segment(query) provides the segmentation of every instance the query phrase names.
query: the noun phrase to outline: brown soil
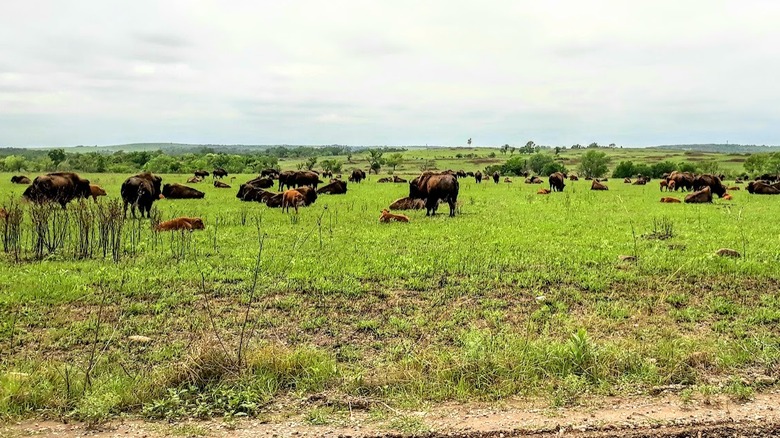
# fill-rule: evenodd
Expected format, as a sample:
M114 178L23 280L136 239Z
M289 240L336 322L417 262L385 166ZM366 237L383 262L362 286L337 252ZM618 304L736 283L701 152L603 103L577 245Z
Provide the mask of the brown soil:
M489 405L465 404L446 404L423 410L402 412L385 406L386 417L381 420L370 417L365 405L337 402L348 406L327 420L330 425L316 426L305 423L305 413L294 415L270 412L263 420L246 420L233 424L217 421L180 423L176 424L136 421L120 421L97 430L89 430L84 425L53 422L26 422L0 427L0 437L54 436L72 438L84 436L105 437L121 436L134 438L171 436L252 437L324 436L329 437L397 437L408 436L476 438L481 437L514 437L518 436L590 438L619 436L625 438L660 437L780 437L780 392L758 394L753 401L738 404L724 397L710 400L708 404L701 400L683 403L678 395L668 394L656 397L590 399L587 406L557 409L541 404L518 400ZM413 424L417 429L401 431L392 428L394 424ZM312 406L312 399L300 401L301 407ZM329 404L328 399L316 398L315 404Z

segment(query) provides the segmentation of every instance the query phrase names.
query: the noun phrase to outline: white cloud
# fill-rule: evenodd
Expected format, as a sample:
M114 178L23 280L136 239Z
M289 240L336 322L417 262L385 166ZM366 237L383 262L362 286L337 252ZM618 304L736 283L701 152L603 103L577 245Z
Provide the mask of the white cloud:
M627 2L618 0L496 1L427 1L363 2L355 0L269 2L198 0L124 2L119 0L9 2L0 18L0 145L35 145L102 144L154 140L212 143L367 144L460 144L470 136L480 145L523 144L530 139L543 144L614 143L630 145L720 141L777 144L780 91L774 76L780 61L774 54L780 38L780 5L770 1L672 0Z

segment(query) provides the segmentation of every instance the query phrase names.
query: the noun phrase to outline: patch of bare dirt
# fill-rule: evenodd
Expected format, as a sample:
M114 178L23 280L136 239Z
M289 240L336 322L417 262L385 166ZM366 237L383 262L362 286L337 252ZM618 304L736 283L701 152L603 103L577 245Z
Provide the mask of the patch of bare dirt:
M562 436L580 438L620 436L626 438L654 437L780 437L780 392L758 394L753 401L737 404L724 397L684 404L678 396L668 395L657 397L611 398L592 400L586 406L556 409L540 404L519 400L490 405L466 404L445 404L418 411L398 411L388 407L382 419L370 416L365 406L346 404L340 414L327 421L328 425L315 426L306 422L306 412L290 416L282 412L270 413L264 420L246 420L236 424L217 421L174 423L132 421L118 421L99 430L89 430L83 425L52 422L26 422L0 427L0 436L14 438L38 436L53 436L72 438L88 436L104 438L120 436L132 438L172 436L239 437L324 437L385 438L411 436L464 438L529 436L544 437Z

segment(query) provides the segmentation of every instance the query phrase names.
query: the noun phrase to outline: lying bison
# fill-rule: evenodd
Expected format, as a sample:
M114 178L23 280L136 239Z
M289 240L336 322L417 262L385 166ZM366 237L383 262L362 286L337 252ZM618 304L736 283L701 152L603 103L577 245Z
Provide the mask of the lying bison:
M592 181L591 190L604 191L608 190L608 186L605 185L600 182L596 179L595 179L593 180Z
M685 203L712 203L712 192L709 186L705 186L703 189L694 192L687 195L684 200Z
M182 185L177 183L167 184L163 185L162 194L166 199L200 199L205 197L205 193L190 187Z
M455 216L456 205L459 188L459 184L456 178L450 174L436 174L432 172L425 172L410 182L410 191L409 198L424 199L426 203L426 216L435 215L438 205L440 199L449 204L451 217Z
M775 195L780 194L780 188L774 186L761 181L750 181L745 189L751 194L770 195Z
M162 195L161 188L162 178L154 175L148 172L145 172L140 174L130 177L122 184L120 193L124 203L124 214L126 217L127 207L130 204L132 215L135 219L135 211L137 207L143 218L146 213L146 217L150 217L150 211L153 204Z
M16 176L12 176L11 181L11 183L18 184L31 184L31 180L27 177L23 175L18 175Z
M549 176L550 191L554 192L558 191L563 193L565 185L564 181L566 179L562 172L555 172Z
M330 183L324 186L317 190L318 194L347 194L347 183L339 180L335 180Z
M91 195L90 184L89 180L81 178L78 174L70 172L58 172L44 175L35 178L32 183L25 191L23 195L26 199L36 203L53 202L58 202L64 209L71 200L79 198L87 198Z
M662 197L660 201L662 203L680 203L682 202L678 199L673 197Z
M396 200L389 206L389 209L394 210L416 210L425 208L425 201L421 199L416 199L408 197L404 197Z
M215 188L231 188L231 186L221 181L215 180L213 184Z

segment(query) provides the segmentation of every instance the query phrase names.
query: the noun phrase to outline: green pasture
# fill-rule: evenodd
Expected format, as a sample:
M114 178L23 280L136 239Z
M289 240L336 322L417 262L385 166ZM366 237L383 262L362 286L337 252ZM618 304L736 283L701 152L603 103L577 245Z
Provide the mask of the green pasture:
M349 184L347 195L323 196L296 215L235 199L238 184L255 175L236 175L233 189L216 189L207 182L191 185L207 193L203 200L163 200L154 204L162 219L198 215L207 223L204 231L155 235L146 220L127 220L120 262L98 255L77 261L68 246L38 261L25 251L20 262L0 253L0 418L39 414L97 421L125 412L152 417L262 415L266 405L287 396L324 392L367 398L401 406L448 400L493 400L516 396L540 397L556 405L577 403L583 395L644 392L657 385L680 384L744 394L765 385L753 377L775 373L780 365L780 243L776 228L780 199L733 191L733 200L704 205L660 204L660 197L685 195L660 193L657 180L640 187L610 179L608 192L590 192L590 181L568 182L564 192L537 196L538 185L461 181L458 214L450 219L444 204L432 219L422 211L406 211L411 223L378 224L380 210L409 192L407 184L378 184L375 174L361 184ZM125 174L85 174L109 193L100 203L116 200ZM7 205L25 189L9 182L11 174L0 174L0 204ZM655 151L611 150L614 159L652 158ZM242 330L249 341L241 364L234 360ZM724 247L740 251L741 258L721 258L714 253ZM24 217L23 246L33 241L30 219ZM475 170L485 165L451 165L448 158L435 158L446 167ZM135 334L150 337L150 343L136 344L128 339ZM163 175L164 182L185 182L185 175ZM444 157L456 150L424 152ZM406 164L400 173L415 173L414 165ZM576 161L577 152L567 151L561 155ZM720 156L725 168L736 157ZM252 287L260 242L256 287Z

